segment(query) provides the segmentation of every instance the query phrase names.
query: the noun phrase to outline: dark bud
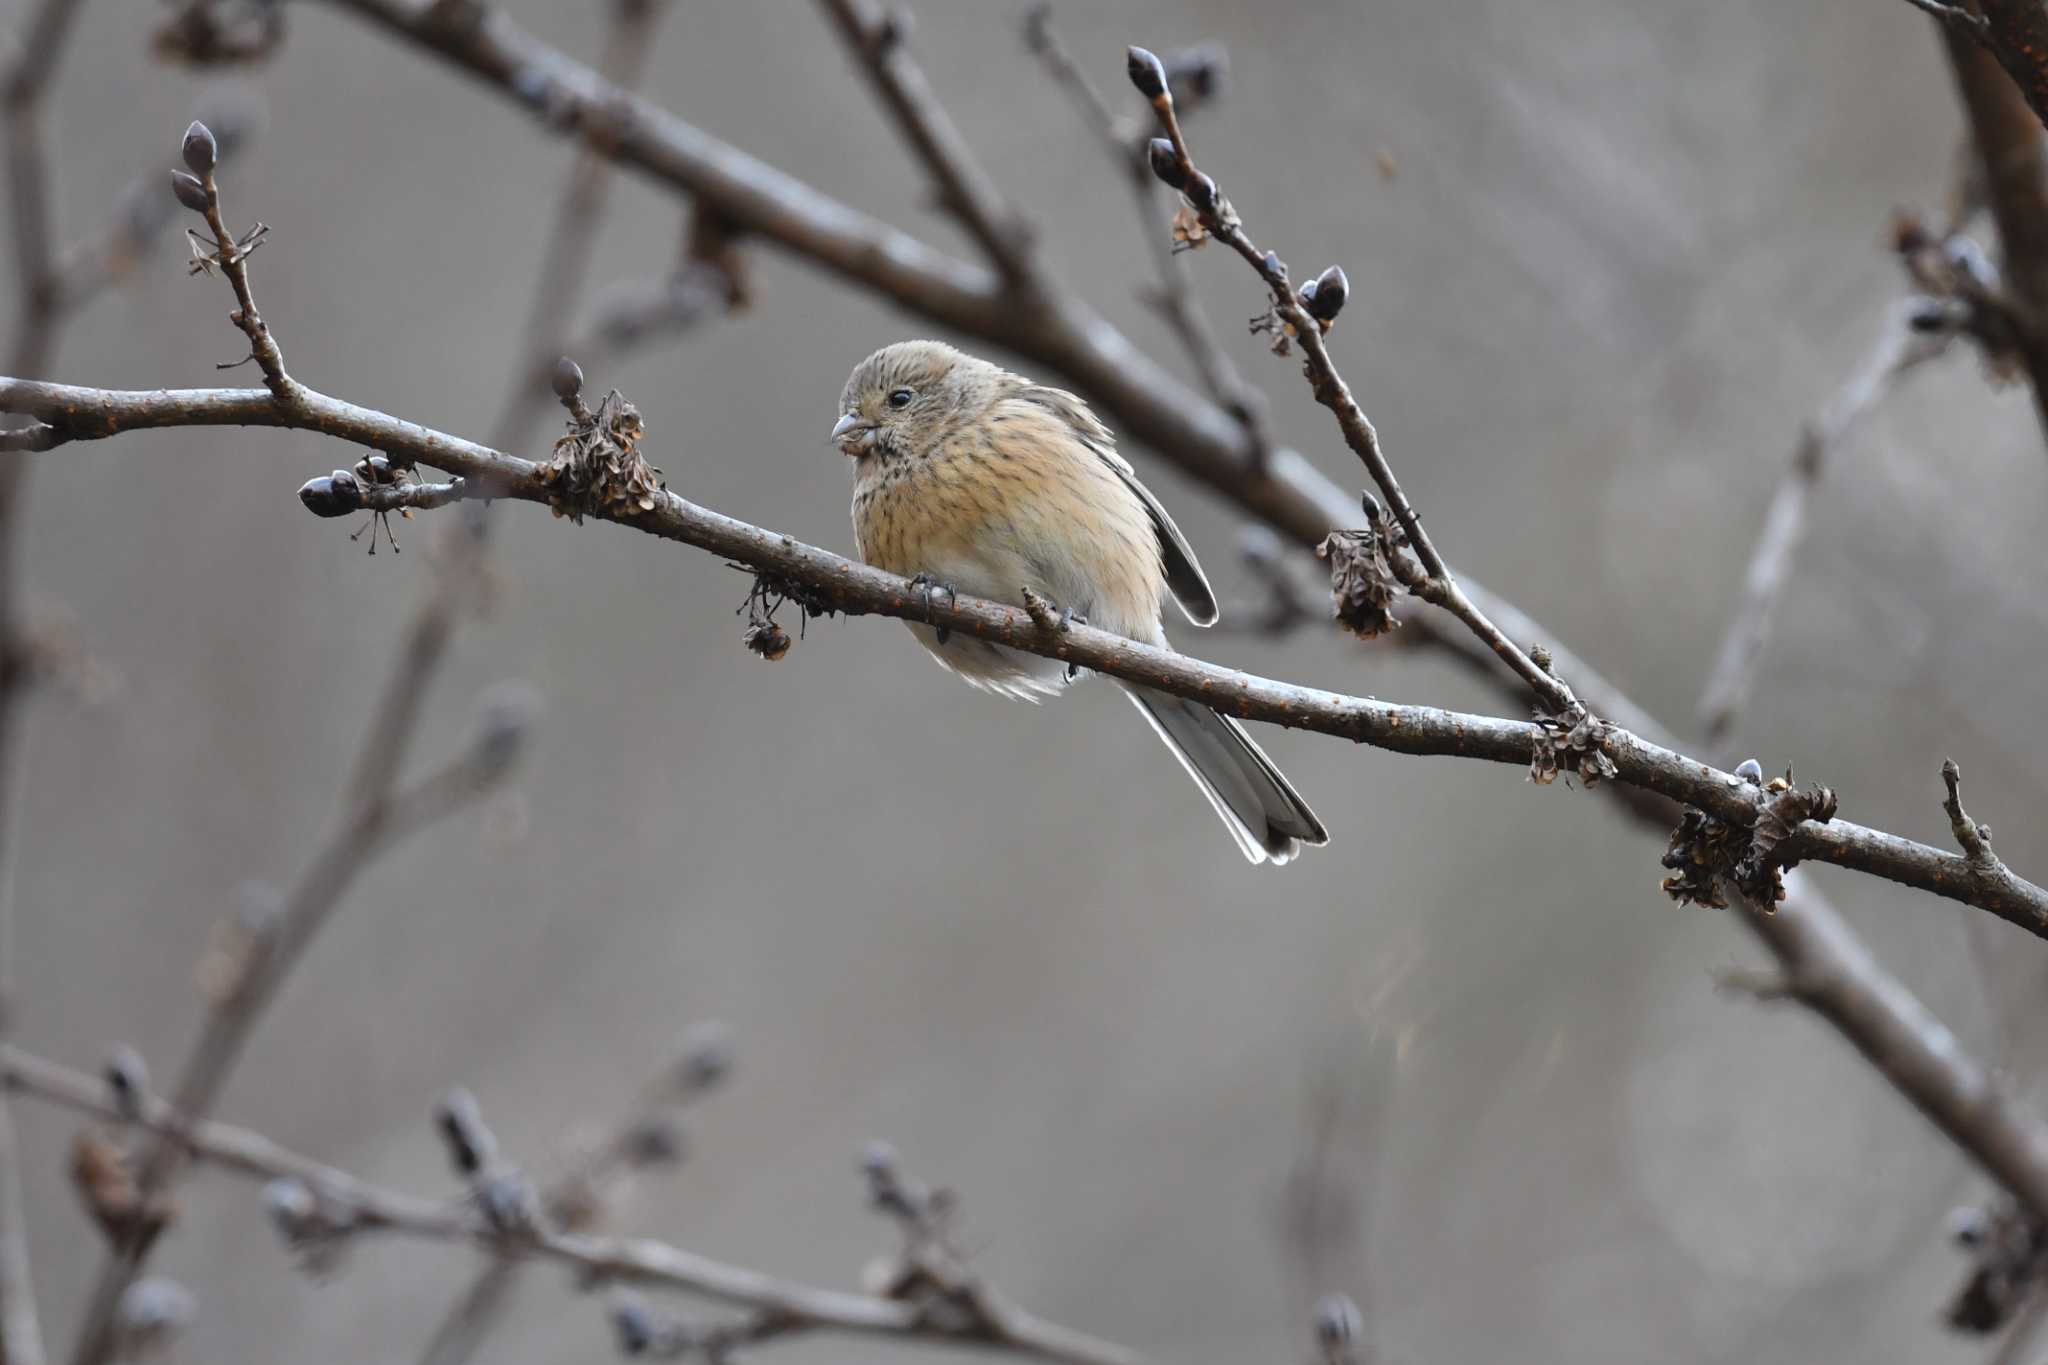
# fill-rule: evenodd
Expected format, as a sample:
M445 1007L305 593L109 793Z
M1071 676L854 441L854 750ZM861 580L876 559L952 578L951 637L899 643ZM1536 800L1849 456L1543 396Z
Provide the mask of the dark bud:
M685 1152L686 1137L674 1121L664 1118L649 1118L631 1127L621 1146L627 1162L636 1167L673 1165L682 1160Z
M298 1177L279 1177L269 1182L263 1190L263 1205L281 1239L287 1243L294 1243L306 1236L318 1215L318 1201L310 1187Z
M579 365L568 356L559 358L552 375L552 387L557 397L565 400L572 399L579 394L584 382L584 377Z
M1341 267L1332 266L1303 288L1300 295L1302 304L1313 317L1326 324L1334 321L1348 300L1348 280Z
M886 14L873 32L873 42L879 52L908 42L913 26L913 17L909 11L902 9L895 9Z
M149 1086L146 1065L140 1053L130 1045L122 1044L115 1048L104 1065L103 1074L116 1106L124 1118L132 1120L141 1116L143 1099L148 1095Z
M729 1075L734 1063L734 1045L730 1028L718 1021L707 1021L690 1028L683 1041L684 1051L677 1073L677 1082L683 1094L692 1096L716 1087Z
M213 133L204 123L194 120L184 134L181 149L183 160L192 173L197 176L205 176L213 171L218 161L219 149Z
M176 1282L160 1275L136 1280L122 1294L118 1302L117 1316L123 1340L134 1358L147 1353L148 1348L160 1348L190 1322L195 1312L196 1300L190 1291Z
M1205 101L1221 96L1227 88L1229 65L1227 50L1219 42L1206 42L1173 54L1167 61L1168 80L1177 97L1186 99L1191 103Z
M201 181L186 171L172 170L171 177L174 195L182 206L193 212L203 214L211 207L211 199Z
M317 477L306 482L299 490L299 497L306 508L317 516L328 518L340 517L353 510L353 505L338 494L334 485L335 475Z
M1355 1303L1347 1296L1337 1294L1325 1297L1317 1304L1315 1312L1315 1328L1318 1342L1327 1356L1337 1357L1346 1353L1362 1334L1363 1327L1361 1314Z
M885 1141L875 1140L868 1143L863 1152L861 1164L863 1172L872 1183L893 1182L898 1178L899 1158L893 1146Z
M1361 504L1369 524L1376 524L1384 517L1384 511L1382 505L1373 493L1369 490L1363 490L1361 497Z
M636 1297L621 1294L612 1304L610 1314L617 1344L622 1354L629 1356L638 1356L650 1351L658 1333L657 1325L643 1302Z
M1149 100L1155 100L1166 94L1168 89L1167 74L1161 61L1154 53L1142 47L1132 46L1127 51L1127 72L1134 87Z
M502 779L518 761L528 741L541 708L539 694L525 682L509 680L492 686L481 700L473 760L481 780L491 782Z
M460 1174L472 1177L482 1171L495 1156L495 1139L483 1122L478 1104L467 1090L458 1087L448 1093L435 1108L434 1121L448 1149L452 1163Z
M1153 138L1148 144L1147 152L1152 173L1161 181L1175 190L1185 190L1187 180L1170 140L1163 138Z
M1737 777L1753 786L1762 787L1763 775L1759 762L1753 758L1742 761L1734 770Z
M1190 203L1200 212L1213 213L1217 207L1219 192L1213 178L1202 172L1196 170L1189 179L1183 190Z

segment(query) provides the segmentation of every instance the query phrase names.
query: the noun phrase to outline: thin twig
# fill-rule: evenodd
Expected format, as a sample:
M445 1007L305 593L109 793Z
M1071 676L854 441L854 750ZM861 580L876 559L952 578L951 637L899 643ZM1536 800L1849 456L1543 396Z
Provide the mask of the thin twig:
M1828 458L1865 416L1877 407L1909 371L1945 350L1948 335L1920 333L1911 325L1914 311L1911 301L1901 301L1888 310L1874 344L1848 377L1804 427L1787 468L1778 485L1750 559L1742 593L1724 635L1702 695L1700 710L1708 742L1719 745L1725 738L1753 688L1761 656L1806 528L1808 508Z
M2016 319L2017 349L2033 390L2037 415L2048 432L2048 164L2044 164L2044 131L2041 118L1996 56L1967 31L1946 23L1939 29L1983 171L1987 200L2003 251L2003 276ZM2032 10L2029 25L2048 25L2039 3L2013 4L2004 0L1980 1L1980 10L2006 24L2018 10ZM2032 55L2036 61L2048 61L2048 47ZM2048 45L2048 30L2038 35Z
M1375 428L1336 369L1325 344L1324 331L1336 313L1327 298L1316 316L1303 302L1278 256L1255 245L1213 180L1195 166L1158 58L1135 47L1130 58L1134 79L1140 79L1168 142L1175 175L1207 233L1229 246L1251 266L1268 288L1279 323L1304 353L1306 374L1317 400L1333 412L1348 445L1366 467L1428 577L1410 590L1455 616L1522 679L1552 712L1564 717L1580 705L1571 688L1501 631L1460 587L1398 482ZM1348 288L1337 271L1323 291Z
M1118 119L1051 24L1051 0L1043 0L1026 15L1026 42L1072 99L1083 120L1095 131L1132 191L1137 205L1140 231L1158 276L1157 290L1148 295L1179 340L1209 396L1238 419L1252 445L1254 468L1263 471L1275 447L1264 396L1243 378L1194 298L1191 273L1171 240L1160 188L1149 167L1143 135L1133 136L1127 122Z
M908 46L908 19L900 13L886 16L868 0L821 0L824 8L906 139L935 180L943 207L956 216L1010 287L1029 293L1038 290L1038 271L1032 247L1034 230L1003 197L943 108Z
M593 1278L656 1285L789 1317L795 1330L986 1345L1027 1356L1079 1365L1137 1365L1139 1357L1129 1350L1011 1308L1001 1318L1001 1336L956 1328L945 1315L928 1313L918 1304L820 1288L723 1262L654 1240L601 1238L535 1229L514 1235L493 1226L467 1201L443 1202L388 1191L286 1148L251 1130L179 1112L157 1096L142 1097L136 1122L186 1154L247 1178L298 1180L349 1213L352 1229L469 1243L494 1253L530 1256L574 1266ZM9 1046L0 1046L0 1085L113 1121L127 1119L98 1079Z
M527 718L517 701L490 708L470 748L440 770L406 788L355 807L344 816L308 864L284 904L251 943L231 979L221 985L172 1092L171 1110L182 1125L197 1122L211 1109L231 1071L281 985L361 872L387 847L470 804L503 779L523 740ZM146 1240L113 1246L91 1294L73 1359L80 1364L105 1360L113 1345L116 1305L138 1274L151 1246ZM135 1184L144 1201L170 1185L188 1155L186 1144L176 1130L163 1131L141 1158Z
M10 353L18 373L41 374L55 349L60 316L51 243L54 234L43 123L43 98L80 7L79 0L44 0L30 14L13 64L5 77L4 102L17 286L21 310ZM10 1028L13 1008L13 828L22 780L22 701L26 689L25 628L20 587L21 528L27 457L0 453L0 1033ZM45 1350L34 1290L17 1140L11 1114L0 1098L0 1361L7 1365L43 1365Z

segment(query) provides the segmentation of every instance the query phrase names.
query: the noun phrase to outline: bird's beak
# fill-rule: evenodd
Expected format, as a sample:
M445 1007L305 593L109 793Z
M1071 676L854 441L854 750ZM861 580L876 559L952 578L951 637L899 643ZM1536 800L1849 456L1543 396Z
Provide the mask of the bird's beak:
M842 415L832 428L829 439L835 444L844 444L849 435L861 429L863 424L858 414L849 412Z

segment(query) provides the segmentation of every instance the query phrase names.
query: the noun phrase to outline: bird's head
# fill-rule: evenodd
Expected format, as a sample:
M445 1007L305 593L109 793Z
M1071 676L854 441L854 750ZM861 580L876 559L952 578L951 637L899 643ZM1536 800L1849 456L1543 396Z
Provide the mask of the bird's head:
M1003 371L939 341L911 340L879 349L856 366L842 390L839 416L829 438L842 453L859 461L871 456L882 459L917 458L930 453L953 427L985 406L997 388Z

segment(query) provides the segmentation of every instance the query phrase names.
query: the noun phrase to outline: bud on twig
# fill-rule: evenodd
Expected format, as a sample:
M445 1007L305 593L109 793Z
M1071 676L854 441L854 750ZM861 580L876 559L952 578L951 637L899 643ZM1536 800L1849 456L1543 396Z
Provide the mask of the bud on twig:
M499 683L488 690L482 700L473 757L479 776L485 781L496 781L510 770L522 753L540 709L540 697L528 684L516 680Z
M1363 1331L1362 1317L1355 1303L1347 1296L1337 1294L1325 1297L1318 1303L1315 1313L1315 1327L1318 1343L1326 1360L1334 1363L1352 1360L1356 1344Z
M193 212L204 214L211 206L211 197L200 180L188 172L173 169L171 178L174 194L181 205Z
M1213 178L1203 172L1195 171L1188 180L1183 191L1190 203L1201 213L1210 214L1215 212L1219 196L1218 188Z
M1753 758L1742 761L1734 770L1737 777L1753 786L1761 787L1763 783L1763 774L1760 763Z
M1152 138L1148 143L1147 152L1151 169L1156 178L1175 190L1184 190L1188 181L1170 140L1163 138Z
M184 134L181 149L183 160L192 173L202 177L211 173L217 164L219 149L213 133L203 122L194 119Z
M1316 278L1303 286L1299 293L1300 302L1310 315L1326 325L1333 322L1348 300L1348 279L1341 267L1331 266Z
M141 1054L131 1046L122 1043L114 1049L105 1063L103 1073L114 1101L123 1118L132 1120L141 1116L142 1104L149 1091L147 1068Z
M450 1091L436 1107L435 1122L448 1148L452 1164L463 1176L476 1176L495 1158L495 1139L483 1121L477 1101L466 1089L459 1087Z
M563 356L557 362L552 375L552 388L558 398L566 401L578 395L584 383L584 376L578 364L571 358Z
M1143 47L1133 46L1127 50L1127 72L1134 87L1149 100L1157 100L1168 92L1167 78L1164 66L1156 55Z

